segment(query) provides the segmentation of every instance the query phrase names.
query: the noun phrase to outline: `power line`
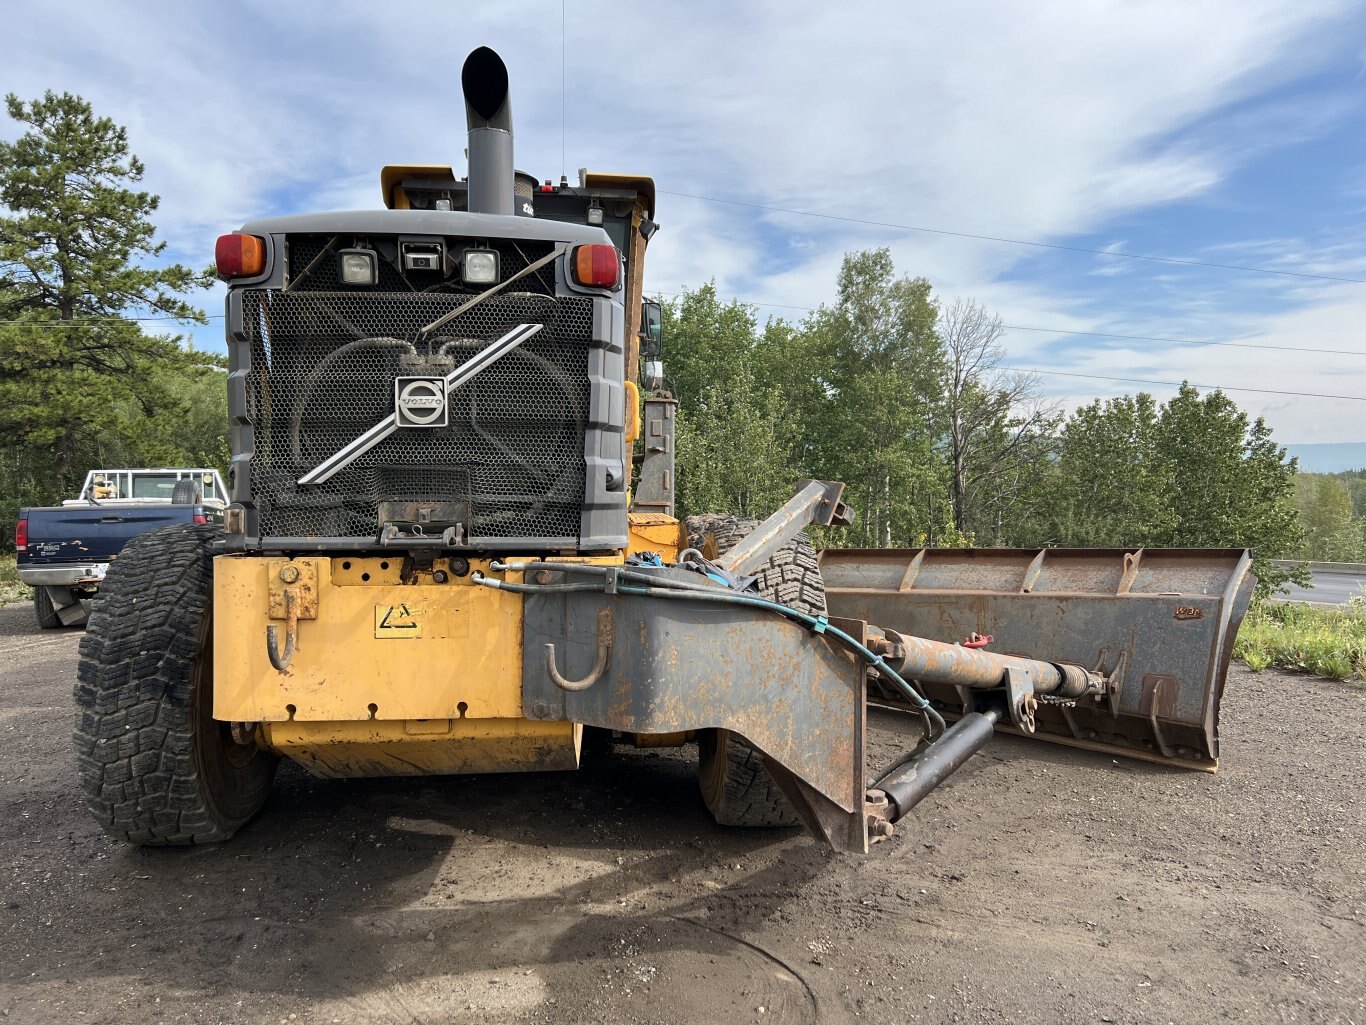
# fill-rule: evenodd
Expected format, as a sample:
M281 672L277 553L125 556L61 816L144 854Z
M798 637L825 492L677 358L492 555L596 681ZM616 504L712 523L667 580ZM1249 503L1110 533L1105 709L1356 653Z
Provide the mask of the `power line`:
M1083 331L1046 327L1004 324L1000 326L1005 330L1010 330L1167 343L1200 346L1229 347L1263 350L1356 356L1366 356L1366 351L1326 349L1309 347L1279 346L1151 336L1138 336L1105 332ZM728 300L747 305L816 312L817 308L757 302L732 297ZM655 292L655 294L679 298L685 297L682 293ZM935 323L934 319L921 319L918 323Z
M1043 375L1129 383L1139 383L1181 388L1181 383L1165 381L1096 375L1067 372L1042 370L1031 368L1004 366L999 369L1028 373L1033 373ZM1366 401L1366 396L1358 396L1310 393L1284 390L1202 384L1191 384L1192 387L1208 390L1233 391L1351 401Z
M1178 258L1110 251L1058 244L857 218L672 191L660 189L659 194L786 214L810 217L878 227L995 242L1029 247L1169 264L1340 282L1366 284L1365 279L1282 270L1244 265L1233 265Z
M1003 328L1010 330L1109 338L1140 341L1147 341L1205 346L1232 347L1250 349L1344 355L1366 356L1366 351L1325 349L1319 348L1266 345L1146 336L1138 336L1100 332L1067 330L1055 328L1002 324Z

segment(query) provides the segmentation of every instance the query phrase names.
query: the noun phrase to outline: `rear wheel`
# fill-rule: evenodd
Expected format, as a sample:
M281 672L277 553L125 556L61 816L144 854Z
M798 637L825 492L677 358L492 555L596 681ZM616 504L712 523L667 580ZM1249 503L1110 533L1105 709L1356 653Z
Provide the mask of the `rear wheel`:
M107 833L129 842L146 845L186 845L226 840L261 808L269 792L278 759L273 754L234 742L227 724L212 719L212 542L220 530L213 526L176 526L148 532L134 539L110 568L94 605L82 643L75 696L78 707L74 738L79 774L89 809Z
M33 601L37 623L41 629L55 629L60 628L62 624L52 599L46 587L42 585L35 587Z
M724 729L706 730L699 737L699 785L705 805L720 825L754 827L794 826L801 820L763 764L762 755L737 734ZM757 586L762 596L814 615L822 615L826 611L824 586L814 549L804 533L774 554L758 574ZM759 521L741 517L709 515L689 518L686 523L690 544L710 559L718 558L754 530Z

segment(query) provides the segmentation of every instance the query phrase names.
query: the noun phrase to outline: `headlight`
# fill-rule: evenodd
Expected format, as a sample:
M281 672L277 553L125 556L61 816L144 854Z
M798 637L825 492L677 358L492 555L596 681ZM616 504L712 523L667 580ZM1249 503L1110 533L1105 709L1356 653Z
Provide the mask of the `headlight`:
M463 281L468 284L491 284L499 281L499 253L490 250L472 249L463 252Z
M372 286L377 284L377 265L374 252L369 250L353 249L351 250L341 250L338 254L341 278L344 284L356 286Z

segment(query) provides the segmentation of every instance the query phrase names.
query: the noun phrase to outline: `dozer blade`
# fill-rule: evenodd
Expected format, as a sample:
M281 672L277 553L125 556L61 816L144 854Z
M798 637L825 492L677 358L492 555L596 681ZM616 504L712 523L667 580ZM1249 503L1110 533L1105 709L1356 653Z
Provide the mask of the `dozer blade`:
M1212 771L1218 766L1218 711L1233 643L1255 584L1246 550L1107 549L981 550L831 549L820 555L830 615L866 621L907 635L946 642L986 643L986 651L1085 667L1110 679L1106 695L1074 701L1043 697L1035 715L1038 738L1129 757ZM975 695L966 688L922 681L925 692L947 717L973 711ZM870 686L870 701L899 705L889 693L884 699ZM1004 718L997 729L1028 736Z

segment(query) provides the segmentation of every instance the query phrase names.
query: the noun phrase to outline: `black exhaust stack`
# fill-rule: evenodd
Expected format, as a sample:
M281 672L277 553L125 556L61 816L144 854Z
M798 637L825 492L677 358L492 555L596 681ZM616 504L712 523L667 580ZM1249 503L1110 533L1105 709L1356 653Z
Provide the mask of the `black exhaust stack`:
M468 210L472 212L510 215L515 213L512 121L507 67L497 53L488 47L479 47L469 54L463 66L461 78L466 108L468 132Z

